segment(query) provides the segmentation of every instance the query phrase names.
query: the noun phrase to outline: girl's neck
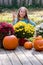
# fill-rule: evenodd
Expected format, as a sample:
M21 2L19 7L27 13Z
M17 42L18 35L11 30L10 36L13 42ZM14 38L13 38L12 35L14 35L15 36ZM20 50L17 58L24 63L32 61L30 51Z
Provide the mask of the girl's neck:
M21 20L25 18L20 17L19 19Z

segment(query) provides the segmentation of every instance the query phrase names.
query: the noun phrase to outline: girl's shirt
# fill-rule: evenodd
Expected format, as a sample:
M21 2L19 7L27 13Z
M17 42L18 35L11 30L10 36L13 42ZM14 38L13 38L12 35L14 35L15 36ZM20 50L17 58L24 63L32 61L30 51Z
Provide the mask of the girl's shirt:
M36 23L31 20L23 19L19 21L23 22L22 21L28 24L29 23L33 25L34 26L36 26ZM16 17L13 22L13 26L14 25L18 22L18 19Z

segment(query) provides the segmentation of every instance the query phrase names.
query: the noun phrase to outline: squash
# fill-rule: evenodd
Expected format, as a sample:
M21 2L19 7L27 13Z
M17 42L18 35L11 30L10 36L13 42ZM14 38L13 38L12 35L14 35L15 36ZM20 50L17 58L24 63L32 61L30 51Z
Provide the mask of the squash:
M42 40L43 39L42 36L38 35L40 36L34 37L33 42L34 44L34 41L38 40Z
M5 36L3 40L3 47L6 49L10 49L8 50L15 49L16 49L18 45L18 40L16 36L12 35L8 36Z
M34 40L34 48L38 51L43 51L43 39L41 40Z
M25 42L24 47L26 49L32 49L33 45L32 44L34 43L30 42Z
M38 35L40 36L35 37L35 40L41 40L42 38L42 36Z

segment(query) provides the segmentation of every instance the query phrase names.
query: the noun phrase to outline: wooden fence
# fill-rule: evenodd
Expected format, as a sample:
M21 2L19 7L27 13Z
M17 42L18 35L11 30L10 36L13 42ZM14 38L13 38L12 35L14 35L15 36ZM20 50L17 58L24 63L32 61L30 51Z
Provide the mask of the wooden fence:
M43 5L43 0L0 0L0 5L8 5L6 6L12 5L17 6L21 6L25 5L26 6L30 5L35 4Z

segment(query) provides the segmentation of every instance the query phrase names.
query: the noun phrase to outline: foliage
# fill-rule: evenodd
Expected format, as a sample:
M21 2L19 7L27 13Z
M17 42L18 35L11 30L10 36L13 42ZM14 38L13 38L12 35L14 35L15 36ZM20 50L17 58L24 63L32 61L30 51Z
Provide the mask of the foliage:
M29 19L30 19L37 24L39 24L43 22L43 17L35 15L28 15Z
M19 38L28 38L33 36L35 31L35 30L34 26L28 23L27 25L25 22L19 21L18 23L13 26L15 30L15 35Z
M1 22L5 21L11 23L13 19L12 14L8 13L3 13L1 14L0 15L0 20Z
M2 41L5 36L14 34L14 30L12 25L7 23L8 22L0 22L0 42L1 44L0 45L2 45Z
M43 38L43 23L42 23L36 27L36 36L41 35Z
M7 23L8 22L0 22L0 32L5 33L9 33L10 30L12 35L14 32L14 30L12 25Z

